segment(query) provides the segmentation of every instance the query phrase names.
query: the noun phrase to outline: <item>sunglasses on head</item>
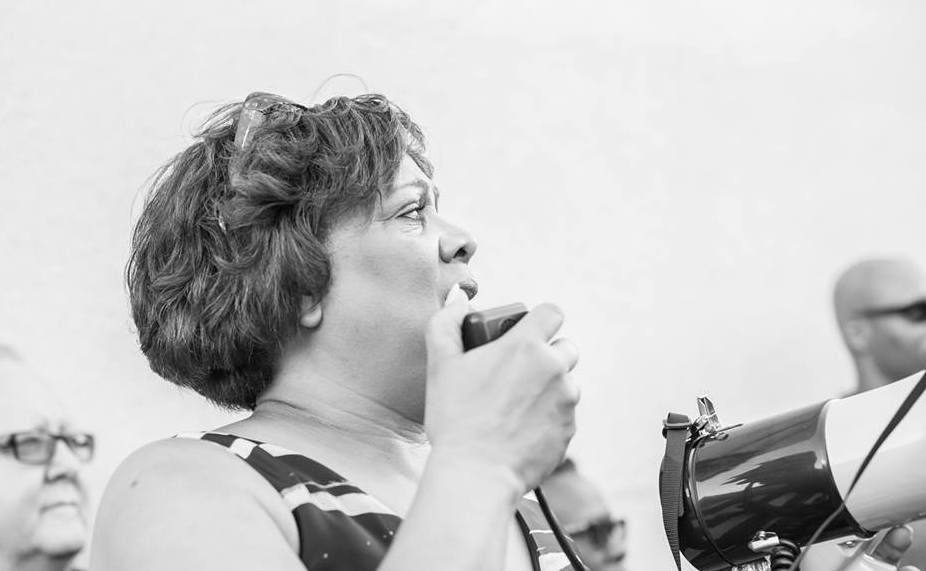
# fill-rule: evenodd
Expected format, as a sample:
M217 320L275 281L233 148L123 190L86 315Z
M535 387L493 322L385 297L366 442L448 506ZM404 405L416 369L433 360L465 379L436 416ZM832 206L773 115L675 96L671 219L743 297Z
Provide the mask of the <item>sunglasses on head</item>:
M257 129L265 120L269 116L274 113L283 113L290 114L294 117L307 110L307 107L300 105L280 96L268 93L255 92L248 95L244 102L239 115L236 131L235 144L239 150L243 150L251 141Z
M253 140L261 125L270 117L277 114L281 114L290 120L298 118L302 112L309 110L305 106L295 103L281 96L262 92L253 92L247 96L240 110L237 120L234 143L239 152L245 150ZM221 212L217 212L218 225L223 232L227 231L225 220ZM229 179L234 180L236 172L233 162L229 167Z
M867 309L862 312L863 317L874 318L895 315L899 316L912 323L919 323L926 322L926 299L921 299L905 305L897 306L891 306Z
M87 433L59 433L55 434L43 431L28 431L7 434L0 437L0 452L10 451L13 457L21 463L35 465L43 465L47 463L54 457L58 440L63 441L80 461L85 462L90 461L93 457L95 445L94 436Z

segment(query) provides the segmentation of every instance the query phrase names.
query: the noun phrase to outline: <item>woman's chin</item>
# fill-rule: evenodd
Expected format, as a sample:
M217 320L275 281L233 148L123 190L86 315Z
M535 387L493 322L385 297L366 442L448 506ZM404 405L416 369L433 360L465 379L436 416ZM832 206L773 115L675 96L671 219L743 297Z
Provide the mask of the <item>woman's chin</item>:
M34 536L34 544L42 552L50 556L60 557L75 554L85 546L89 535L86 521L82 513L76 507L68 506L61 506L44 511L41 515Z

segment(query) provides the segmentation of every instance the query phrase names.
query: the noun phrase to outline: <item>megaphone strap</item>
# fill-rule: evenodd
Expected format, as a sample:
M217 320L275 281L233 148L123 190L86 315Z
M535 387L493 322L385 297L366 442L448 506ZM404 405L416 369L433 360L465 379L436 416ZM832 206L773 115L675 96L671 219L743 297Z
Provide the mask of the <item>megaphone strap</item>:
M677 569L680 571L680 547L678 529L678 522L684 511L682 482L683 478L685 446L690 430L691 422L688 416L669 412L664 422L664 435L666 439L666 448L660 471L659 486L664 528Z

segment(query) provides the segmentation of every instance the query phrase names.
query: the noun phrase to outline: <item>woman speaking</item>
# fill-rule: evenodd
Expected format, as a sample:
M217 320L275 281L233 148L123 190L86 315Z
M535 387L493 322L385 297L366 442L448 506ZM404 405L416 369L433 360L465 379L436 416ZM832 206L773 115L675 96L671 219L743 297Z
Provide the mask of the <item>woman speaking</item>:
M568 562L545 527L534 500L523 497L557 466L574 431L574 410L580 393L568 375L578 358L571 342L554 338L564 318L554 305L539 305L499 340L464 353L459 327L478 288L467 267L477 247L469 233L444 218L420 129L401 109L380 95L333 99L309 108L270 94L258 93L216 112L187 147L157 174L134 234L127 279L141 348L156 373L225 407L252 411L245 420L201 433L186 434L147 445L126 459L109 482L97 518L90 567L96 571L378 570L542 570L567 568Z

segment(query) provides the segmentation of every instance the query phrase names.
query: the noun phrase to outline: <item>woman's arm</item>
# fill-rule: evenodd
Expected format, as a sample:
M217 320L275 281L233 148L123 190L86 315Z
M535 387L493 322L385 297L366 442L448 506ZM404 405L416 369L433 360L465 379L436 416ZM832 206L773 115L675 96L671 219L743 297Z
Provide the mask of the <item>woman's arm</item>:
M175 439L151 444L134 453L116 471L105 491L96 520L91 549L91 569L98 571L249 571L256 569L271 569L275 571L305 571L296 553L297 536L293 517L275 490L245 463L214 444L195 440Z
M507 535L519 496L540 483L562 458L574 430L574 409L579 397L577 387L566 378L578 358L575 348L565 340L551 341L563 321L562 313L553 306L539 306L495 342L464 353L460 333L461 322L469 309L466 297L456 286L443 309L432 318L427 336L428 362L425 426L433 448L414 500L384 561L380 571L473 570L503 570Z
M430 456L414 500L381 566L378 571L482 570L502 570L508 531L523 485L509 472L496 465L476 464L453 454L435 450Z

